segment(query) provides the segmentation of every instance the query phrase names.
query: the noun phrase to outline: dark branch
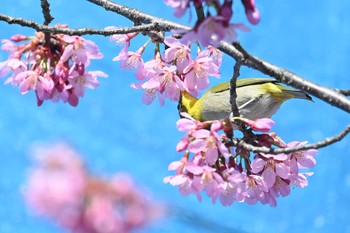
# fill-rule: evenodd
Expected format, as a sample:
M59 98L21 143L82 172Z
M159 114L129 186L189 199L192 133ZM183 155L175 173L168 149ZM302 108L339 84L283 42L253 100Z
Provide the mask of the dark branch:
M261 59L251 55L242 48L239 44L235 44L240 50L225 42L221 42L218 48L225 53L233 57L237 61L241 60L243 65L250 67L275 78L279 81L286 84L302 90L321 99L322 100L347 112L350 113L350 100L343 95L329 88L320 86L301 77L289 71L276 66ZM133 21L150 22L156 23L166 31L176 28L187 29L189 28L179 24L178 24L156 17L146 14L138 10L129 8L125 6L106 0L88 0L91 2L101 6L108 10L115 12L124 16Z
M344 95L345 96L350 96L350 90L346 90L334 89L336 91Z
M230 101L233 117L239 117L240 115L238 107L236 101L237 96L236 87L236 81L240 74L240 71L241 63L239 59L234 66L234 72L232 77L230 80Z
M332 89L318 85L303 78L287 70L283 69L263 60L248 53L244 54L238 50L232 45L226 42L221 42L218 48L222 51L235 59L236 61L241 60L243 66L244 65L255 69L265 74L273 77L281 82L306 92L338 108L350 113L350 99L347 98L342 94ZM88 0L91 2L101 6L108 10L115 12L124 16L133 21L138 23L142 22L146 23L150 23L148 30L153 30L168 31L172 29L189 29L189 27L146 14L138 10L134 9L106 0ZM138 27L143 27L141 31L145 31L145 25L138 26L122 29L124 30L110 30L84 29L78 29L74 30L47 26L38 24L33 21L27 21L18 18L14 18L0 14L0 19L9 23L14 23L33 28L39 31L55 33L62 33L70 35L98 34L103 35L121 34L131 32L140 31Z
M50 5L48 1L46 0L41 0L41 4L42 12L44 16L45 21L44 22L43 24L45 25L49 25L54 19L50 13Z
M143 23L157 23L159 30L164 31L169 31L172 29L176 29L180 28L185 29L189 29L189 28L183 25L173 22L165 20L165 19L146 14L141 11L107 0L87 0L90 2L100 6L109 11L111 11L123 16L134 22Z
M115 34L123 34L135 32L141 32L153 30L159 30L158 26L153 23L135 26L115 29L104 29L84 28L76 29L56 27L57 26L50 26L42 25L37 23L32 20L27 20L20 18L16 18L0 14L0 20L7 22L9 24L17 24L23 26L32 28L38 31L47 32L52 34L56 34L79 35L77 36L86 35L98 35L109 36Z
M350 125L348 125L342 132L332 137L326 138L324 140L311 144L307 144L294 147L284 148L279 148L275 149L266 147L257 147L247 143L241 140L235 140L233 144L234 144L234 146L240 147L253 152L257 152L269 154L291 153L292 152L311 149L316 149L320 148L325 147L341 140L350 132Z
M252 55L246 52L246 54L242 53L233 46L226 42L221 42L218 48L225 53L231 56L236 60L241 60L243 65L256 69L265 74L275 78L279 81L286 84L306 92L321 99L322 100L347 112L350 113L350 100L343 95L334 90L330 88L324 87L307 80L297 75L292 72L274 65L270 63Z

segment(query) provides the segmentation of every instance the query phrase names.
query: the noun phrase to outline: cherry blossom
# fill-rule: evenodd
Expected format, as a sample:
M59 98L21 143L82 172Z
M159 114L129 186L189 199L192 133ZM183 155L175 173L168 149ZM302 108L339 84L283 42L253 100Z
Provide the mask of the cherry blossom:
M291 186L297 186L303 188L308 185L307 177L312 175L312 172L302 172L301 169L312 168L315 164L316 150L299 151L288 154L274 154L252 153L242 148L233 146L230 141L233 134L232 130L237 128L227 126L230 120L200 122L195 120L186 113L181 113L183 118L177 121L177 128L185 134L177 145L176 150L184 153L182 160L172 162L167 169L176 171L176 175L165 177L164 182L179 187L179 191L185 196L194 194L200 202L204 191L214 204L218 199L223 206L228 206L236 202L245 202L249 204L255 204L259 202L263 204L268 204L273 207L277 205L277 198L288 196L291 192ZM274 146L283 148L303 145L307 142L292 142L287 144L274 133L268 133L274 123L271 119L258 119L254 121L243 118L238 118L245 124L253 129L265 133L248 136L254 139L251 143L271 148Z
M242 2L244 6L246 15L250 23L256 25L254 24L258 24L260 21L260 14L258 10L255 5L255 0L242 0Z
M107 75L101 71L86 71L86 67L88 67L91 59L100 59L103 57L95 43L78 36L73 36L58 34L50 36L49 40L46 40L47 37L41 32L37 32L34 37L28 37L21 35L13 35L10 40L2 40L2 50L9 52L8 60L0 62L0 77L5 77L11 75L5 82L5 84L11 84L15 86L19 86L20 93L25 94L32 90L35 91L39 107L44 101L49 99L55 102L61 100L74 106L78 105L79 97L83 97L85 88L94 88L98 86L97 76L106 77ZM19 41L23 43L18 45Z

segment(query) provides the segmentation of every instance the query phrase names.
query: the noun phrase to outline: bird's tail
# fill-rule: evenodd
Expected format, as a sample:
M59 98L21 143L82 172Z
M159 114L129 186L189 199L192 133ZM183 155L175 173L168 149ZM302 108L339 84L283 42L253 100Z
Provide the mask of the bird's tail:
M308 100L313 102L312 97L306 93L302 91L293 89L288 89L284 90L284 93L290 96L290 98L296 98Z

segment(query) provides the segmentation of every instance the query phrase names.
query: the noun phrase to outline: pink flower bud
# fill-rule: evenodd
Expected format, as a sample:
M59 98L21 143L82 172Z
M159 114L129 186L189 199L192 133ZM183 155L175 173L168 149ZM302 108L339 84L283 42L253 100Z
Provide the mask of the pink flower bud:
M26 36L19 34L17 34L12 36L11 35L10 40L14 42L18 42L26 40L28 38Z

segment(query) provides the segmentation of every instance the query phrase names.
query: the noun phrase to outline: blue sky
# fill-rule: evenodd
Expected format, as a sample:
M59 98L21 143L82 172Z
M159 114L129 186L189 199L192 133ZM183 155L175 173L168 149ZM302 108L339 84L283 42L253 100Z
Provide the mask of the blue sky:
M341 142L320 150L313 176L309 180L309 186L304 189L294 188L290 196L280 199L276 208L260 205L251 206L239 203L225 208L218 203L213 205L208 198L199 203L195 197L182 197L173 186L163 184L163 177L171 174L167 169L167 165L181 156L174 148L182 135L176 130L175 123L178 118L176 103L167 102L162 108L156 102L150 106L141 105L141 91L131 89L130 84L136 81L133 73L120 70L119 64L111 61L120 51L109 39L99 36L86 36L98 44L106 59L92 62L91 70L104 70L110 77L101 81L100 87L93 91L88 90L76 109L67 104L46 102L37 108L34 94L21 95L15 87L0 85L0 95L3 99L0 109L0 142L2 161L0 165L0 232L58 232L64 232L52 223L32 216L23 203L20 191L31 163L28 152L33 143L49 143L58 140L68 140L84 155L90 170L97 175L109 175L119 171L130 172L139 183L147 187L156 199L171 203L182 211L150 228L144 232L197 232L199 228L205 232L213 232L220 228L214 224L241 232L350 232L349 214L350 202L350 169L347 163L347 157L350 153L349 136ZM270 62L292 71L299 75L322 85L338 88L349 88L350 18L350 1L300 1L272 0L256 2L262 16L261 24L251 27L251 33L239 33L239 40L249 52ZM294 100L287 102L273 118L277 124L273 128L285 141L302 140L313 142L339 133L350 121L348 114L315 99L315 103ZM85 27L102 28L109 25L122 26L130 25L129 21L85 1L62 1L52 1L52 13L56 20L52 23L65 23L74 28ZM27 0L12 1L2 0L0 13L43 22L39 3ZM172 11L159 0L137 1L126 0L123 4L172 20ZM31 35L33 30L0 22L0 39L19 33ZM230 78L233 61L226 57L221 68L222 80L213 80L213 84ZM247 22L240 1L236 1L234 22ZM258 72L244 67L241 72L241 77L266 77ZM198 221L188 217L191 213L202 217ZM6 54L0 51L0 61L6 60ZM143 44L147 38L140 37L138 43ZM187 16L179 22L188 23ZM148 57L153 53L149 50Z

